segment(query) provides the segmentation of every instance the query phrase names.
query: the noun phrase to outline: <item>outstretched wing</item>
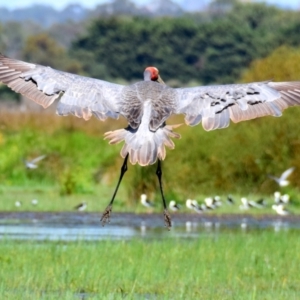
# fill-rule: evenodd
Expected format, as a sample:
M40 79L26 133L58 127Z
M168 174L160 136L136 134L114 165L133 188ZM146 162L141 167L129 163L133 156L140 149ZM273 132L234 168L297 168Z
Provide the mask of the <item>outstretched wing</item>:
M58 115L65 115L72 114L80 118L89 119L93 114L99 119L104 120L108 117L114 118L118 118L119 114L119 107L120 97L123 87L122 85L115 84L100 80L77 75L52 69L52 68L12 59L0 54L0 82L4 83L13 90L25 96L46 108L53 103L56 99L60 98L57 108Z
M283 172L280 178L280 180L286 180L293 171L294 171L295 167L292 167Z
M31 160L30 163L34 163L33 164L38 162L46 157L46 155L42 155L42 156L37 157Z
M203 128L208 131L229 126L230 119L236 123L241 121L248 120L268 115L277 116L281 116L283 110L290 106L300 105L300 81L296 82L261 82L245 84L239 84L212 86L208 86L189 88L176 88L177 94L175 114L185 114L185 121L188 125L193 126L198 124L202 121Z

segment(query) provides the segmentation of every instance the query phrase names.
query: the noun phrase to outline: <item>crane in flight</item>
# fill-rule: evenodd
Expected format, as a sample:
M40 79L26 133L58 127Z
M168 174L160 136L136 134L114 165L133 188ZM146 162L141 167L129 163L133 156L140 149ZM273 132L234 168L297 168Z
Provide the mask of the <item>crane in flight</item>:
M25 96L46 108L58 98L57 114L64 116L71 114L86 120L90 119L92 115L102 121L108 118L118 119L121 114L128 122L129 127L105 133L105 137L111 145L125 141L120 154L124 159L118 182L112 197L102 216L101 220L103 225L110 220L114 200L123 177L127 169L127 162L144 166L157 163L156 174L158 178L164 210L164 218L166 227L171 228L171 217L168 211L162 187L162 174L161 161L165 159L166 153L165 147L174 148L174 143L171 138L180 138L179 134L172 131L180 125L167 125L166 121L172 115L181 114L185 115L185 123L190 126L194 126L200 123L206 131L228 127L231 119L234 123L269 115L280 117L284 109L296 105L300 105L300 81L290 82L255 82L244 84L238 84L203 86L187 88L172 88L164 84L156 67L147 67L144 72L144 80L128 85L116 84L101 80L77 75L53 69L53 68L9 58L0 53L0 81L16 92Z

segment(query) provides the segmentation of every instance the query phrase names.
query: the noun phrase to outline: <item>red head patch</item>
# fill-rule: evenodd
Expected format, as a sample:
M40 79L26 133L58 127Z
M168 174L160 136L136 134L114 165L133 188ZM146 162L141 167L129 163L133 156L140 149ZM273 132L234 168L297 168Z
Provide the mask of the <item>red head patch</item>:
M151 67L148 67L144 70L150 72L151 76L150 74L150 77L152 81L156 81L157 80L159 76L159 72L157 68L155 67L149 66Z

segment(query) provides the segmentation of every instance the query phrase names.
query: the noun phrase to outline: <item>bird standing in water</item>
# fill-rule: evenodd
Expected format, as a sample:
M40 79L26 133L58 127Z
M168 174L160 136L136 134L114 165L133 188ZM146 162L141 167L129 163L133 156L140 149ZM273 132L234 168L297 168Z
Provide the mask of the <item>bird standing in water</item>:
M281 112L288 107L300 104L300 82L256 82L245 84L202 86L187 88L172 88L164 84L159 75L158 69L154 67L147 67L144 72L144 80L127 86L81 76L56 70L48 67L13 59L0 54L0 81L8 86L13 90L29 98L46 108L58 98L57 114L65 116L71 114L87 120L93 115L103 121L109 117L117 120L121 114L128 122L128 128L107 132L104 137L109 140L110 145L125 141L120 153L124 160L117 185L110 202L103 214L101 220L103 225L110 220L114 200L123 177L127 169L128 158L133 165L137 163L142 166L153 164L157 161L157 175L163 204L165 225L169 228L171 227L171 217L168 211L162 187L162 174L161 161L165 159L166 154L165 145L173 150L174 144L171 138L180 138L179 134L172 131L180 125L166 125L167 119L172 115L181 114L185 115L185 123L191 127L200 123L206 131L228 127L231 119L234 123L268 115L281 116Z
M171 200L169 204L170 211L171 210L175 212L180 210L180 205L176 203L176 202L175 200Z
M85 202L81 202L83 203L80 203L73 208L77 210L79 211L83 211L86 210L87 207L87 203Z
M149 200L146 194L141 194L140 200L141 198L141 204L146 207L148 208L152 208L154 207L154 203Z

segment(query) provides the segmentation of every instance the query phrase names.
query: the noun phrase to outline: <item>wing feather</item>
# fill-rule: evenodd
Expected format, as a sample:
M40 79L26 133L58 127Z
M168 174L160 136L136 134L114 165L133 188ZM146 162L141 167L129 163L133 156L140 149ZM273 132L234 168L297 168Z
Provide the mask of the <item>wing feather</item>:
M281 116L283 110L290 106L300 105L300 81L296 82L258 82L246 84L239 84L212 86L208 86L189 88L176 88L177 95L175 107L175 114L185 114L185 123L192 126L199 124L202 120L203 129L207 130L212 130L229 126L230 119L235 123L260 117L269 115L276 116Z
M280 178L280 180L286 180L295 169L295 167L292 167L283 172Z
M89 119L93 114L99 119L104 120L108 117L114 118L118 118L119 114L121 97L123 86L96 79L86 77L56 70L49 67L42 66L8 58L0 53L0 82L5 84L13 90L25 96L46 108L52 104L56 99L60 99L57 108L57 114L62 115L72 114L80 118Z
M47 155L44 155L37 157L31 160L31 163L36 163L45 158L46 156Z

